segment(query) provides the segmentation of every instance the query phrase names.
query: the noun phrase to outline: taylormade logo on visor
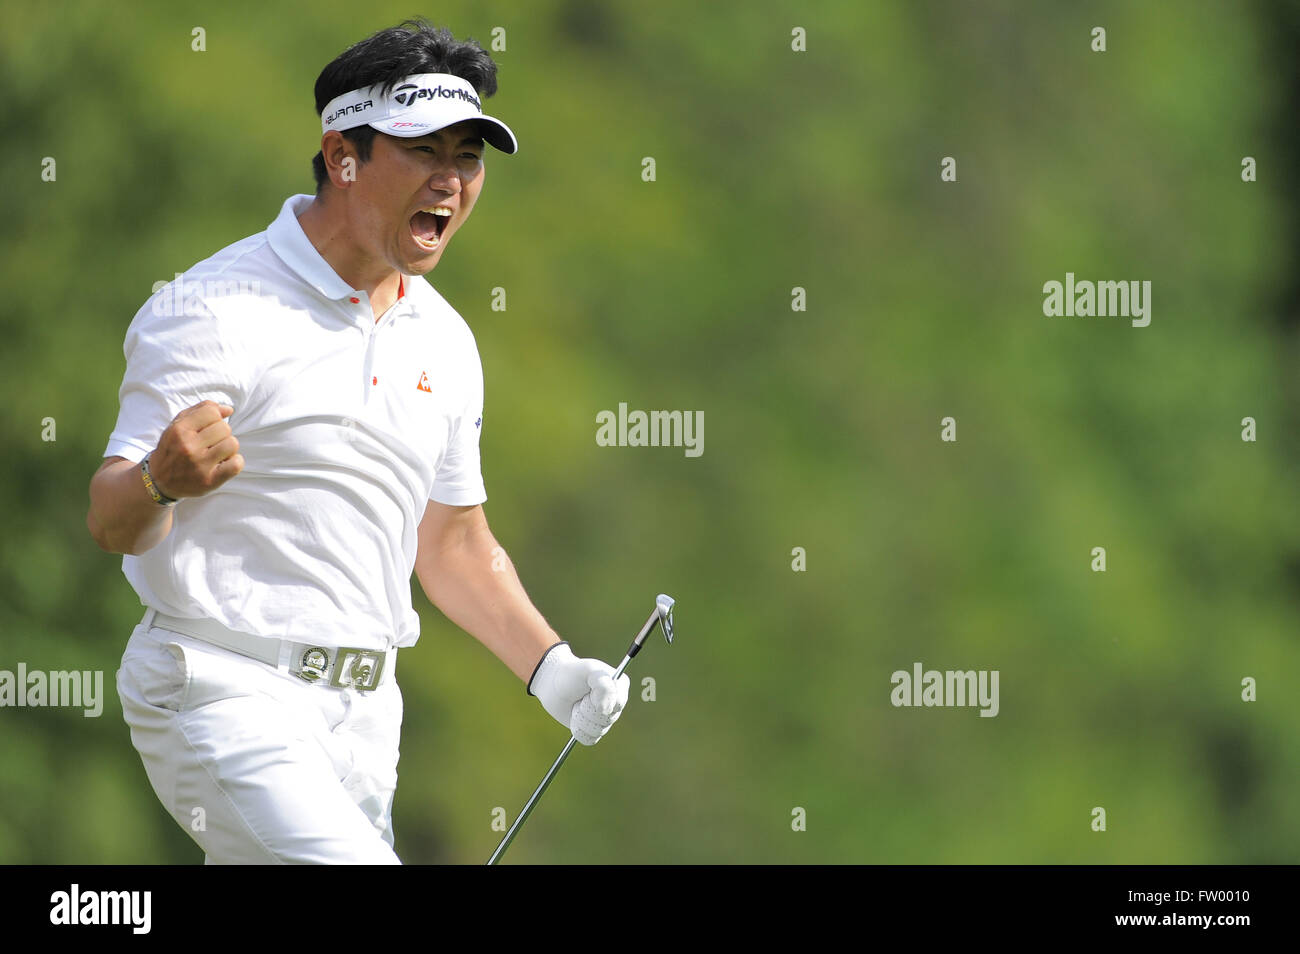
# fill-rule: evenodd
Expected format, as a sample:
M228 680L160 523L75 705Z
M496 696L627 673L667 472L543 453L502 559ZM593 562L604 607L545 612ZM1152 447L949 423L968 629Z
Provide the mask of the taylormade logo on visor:
M478 112L482 111L481 103L479 99L463 89L449 88L441 85L430 88L420 88L412 84L405 84L394 89L393 98L403 106L410 106L419 99L458 98L473 105Z

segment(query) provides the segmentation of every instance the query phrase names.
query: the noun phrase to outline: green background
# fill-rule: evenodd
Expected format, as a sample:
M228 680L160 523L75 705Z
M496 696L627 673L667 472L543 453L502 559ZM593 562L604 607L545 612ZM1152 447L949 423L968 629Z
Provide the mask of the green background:
M1297 458L1297 44L1297 3L552 2L330 3L7 3L0 53L4 374L0 669L103 669L108 699L101 719L59 709L0 709L0 862L201 862L202 854L157 804L122 721L112 677L140 608L116 557L100 552L84 529L88 485L116 416L124 331L154 284L269 224L287 195L307 191L319 133L311 92L318 70L348 44L417 12L486 44L504 26L498 95L485 105L516 130L520 153L489 156L486 186L472 218L429 278L475 330L488 387L482 445L489 518L539 608L580 653L616 661L661 590L677 598L678 643L652 646L633 666L633 701L607 740L572 756L507 857L514 862L1293 863L1300 860ZM406 713L394 826L405 862L482 862L497 843L493 808L513 816L567 737L504 667L429 604L414 585L424 636L401 660ZM998 669L1001 711L892 707L890 673L918 662L935 669ZM619 405L704 412L704 450L597 447L595 414ZM1078 278L1152 281L1152 320L1044 318L1042 284ZM957 158L958 181L940 182L942 157ZM1258 182L1241 181L1242 156L1258 160ZM1107 52L1090 50L1092 27L1107 28ZM1090 570L1094 546L1107 548L1107 572ZM939 440L945 416L957 419L958 441ZM1258 702L1241 701L1246 676L1258 679ZM807 30L807 52L791 51L793 27ZM807 289L807 311L791 311L793 287ZM57 181L40 180L45 156L57 159ZM1241 440L1245 416L1257 420L1258 442ZM206 29L206 52L191 51L192 28ZM1106 808L1107 831L1091 830L1093 807ZM807 571L792 571L792 548L806 548ZM44 417L56 418L57 441L41 440ZM656 679L656 701L639 698L645 676Z

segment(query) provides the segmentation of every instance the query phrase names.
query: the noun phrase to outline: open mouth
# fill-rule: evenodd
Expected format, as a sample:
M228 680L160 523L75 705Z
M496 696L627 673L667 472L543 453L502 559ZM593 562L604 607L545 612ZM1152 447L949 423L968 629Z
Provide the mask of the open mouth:
M451 217L451 209L444 207L431 207L417 212L410 218L410 227L412 235L417 245L426 251L433 251L438 248Z

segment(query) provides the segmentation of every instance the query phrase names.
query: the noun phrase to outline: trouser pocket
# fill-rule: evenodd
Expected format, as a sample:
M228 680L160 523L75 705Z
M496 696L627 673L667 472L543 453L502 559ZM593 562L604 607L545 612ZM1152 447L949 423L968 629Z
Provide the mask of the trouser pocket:
M118 674L120 690L124 678L133 688L136 699L156 708L179 712L186 704L190 682L190 669L183 648L177 642L170 642L137 626L128 643Z

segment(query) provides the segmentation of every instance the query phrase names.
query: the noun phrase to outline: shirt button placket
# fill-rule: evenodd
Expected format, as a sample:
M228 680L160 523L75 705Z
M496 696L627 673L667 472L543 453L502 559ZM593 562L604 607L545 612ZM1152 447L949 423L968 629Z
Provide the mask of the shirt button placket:
M365 309L357 309L360 326L366 341L366 353L363 368L371 369L369 385L363 387L364 401L368 403L371 392L371 388L378 385L378 376L373 373L374 361L374 329L373 322L364 320L368 316L360 313ZM362 299L357 294L349 297L349 302L354 305L361 305Z

